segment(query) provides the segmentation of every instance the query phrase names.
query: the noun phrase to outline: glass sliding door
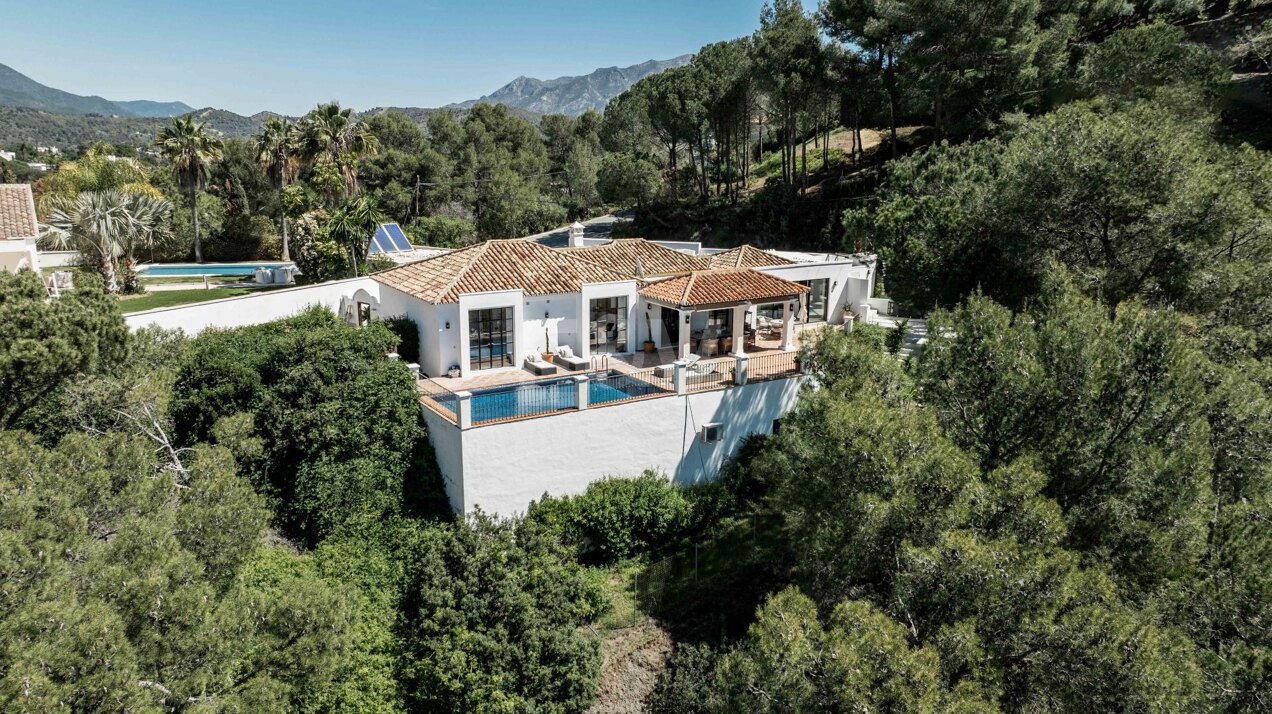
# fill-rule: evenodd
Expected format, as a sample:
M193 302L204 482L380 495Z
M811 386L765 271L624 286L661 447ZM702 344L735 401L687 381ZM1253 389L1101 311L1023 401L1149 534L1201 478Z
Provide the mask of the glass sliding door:
M591 351L595 353L622 353L628 351L628 303L626 295L618 297L600 298L590 300L589 311L589 342Z
M799 281L804 285L809 287L810 291L806 297L806 310L804 321L808 323L822 322L826 321L829 301L829 279L815 279L806 281Z
M470 369L480 370L512 366L514 357L514 310L511 306L469 311L469 339Z

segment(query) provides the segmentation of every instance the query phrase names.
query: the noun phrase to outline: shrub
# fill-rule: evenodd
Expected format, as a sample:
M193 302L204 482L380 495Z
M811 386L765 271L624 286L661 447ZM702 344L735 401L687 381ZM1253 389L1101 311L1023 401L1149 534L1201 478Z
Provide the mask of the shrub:
M441 216L420 217L407 228L412 244L439 247L459 248L472 243L476 240L476 229L472 222L466 220Z
M881 352L885 351L888 331L881 326L862 322L854 325L853 331L849 335L850 339L867 344L874 347Z
M889 331L886 336L886 344L888 352L892 354L898 354L904 345L905 338L908 328L908 321L903 319L897 321L893 329Z
M684 492L661 474L648 471L636 478L611 478L591 483L583 494L573 497L552 498L548 497L530 507L528 516L585 552L593 552L606 560L620 559L659 548L676 538L691 526L694 520L694 505Z
M419 347L420 343L418 324L408 316L403 315L386 318L384 324L401 339L396 351L406 363L416 363L420 361Z

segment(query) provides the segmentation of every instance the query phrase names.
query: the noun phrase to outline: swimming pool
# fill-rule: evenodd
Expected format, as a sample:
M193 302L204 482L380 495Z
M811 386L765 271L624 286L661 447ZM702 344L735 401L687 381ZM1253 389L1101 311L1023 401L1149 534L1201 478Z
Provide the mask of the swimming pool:
M140 266L138 272L145 277L164 277L183 276L198 277L202 276L253 275L258 268L277 268L293 266L293 262L254 262L252 263L207 263L199 264L195 263L151 264Z
M566 377L472 391L472 420L474 424L490 421L578 408L577 389L574 379ZM598 405L667 391L658 386L629 376L615 370L589 374L588 397L589 405ZM434 398L451 413L455 413L455 398L452 393Z

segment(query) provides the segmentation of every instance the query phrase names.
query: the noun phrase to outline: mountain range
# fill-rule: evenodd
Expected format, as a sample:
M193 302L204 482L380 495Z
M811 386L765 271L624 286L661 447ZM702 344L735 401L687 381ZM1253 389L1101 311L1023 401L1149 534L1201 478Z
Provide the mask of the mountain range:
M447 108L466 109L477 103L504 104L508 106L541 114L559 113L577 116L589 110L603 110L608 101L645 77L672 68L687 65L694 55L688 54L667 60L651 60L633 66L600 68L586 75L561 77L547 80L521 76L492 93L478 99L447 105Z
M182 102L162 102L147 100L113 101L94 95L77 95L42 84L0 63L0 144L27 143L66 146L84 142L147 143L167 118L191 113L227 137L244 137L253 134L272 113L264 111L250 116L213 108L196 109ZM398 110L421 124L435 111L462 113L477 103L504 103L518 115L535 122L542 115L552 113L578 115L590 109L602 110L608 101L644 77L688 63L693 55L685 55L667 60L652 60L628 67L602 67L588 74L545 80L521 76L484 97L435 108L405 107L378 107L362 113L367 114Z
M0 105L21 107L62 114L99 114L105 116L166 117L176 116L190 112L193 108L181 102L157 102L146 100L124 101L111 101L95 95L84 96L49 87L27 77L9 66L0 64Z

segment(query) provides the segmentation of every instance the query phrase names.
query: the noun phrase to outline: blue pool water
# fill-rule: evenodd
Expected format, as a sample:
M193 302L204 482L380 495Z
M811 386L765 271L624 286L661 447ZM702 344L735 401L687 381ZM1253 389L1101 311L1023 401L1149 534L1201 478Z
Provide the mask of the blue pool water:
M154 264L143 266L140 271L143 276L156 277L187 276L194 276L253 275L258 267L277 268L294 265L290 262L258 262L256 263L215 263L193 264Z
M472 393L472 418L474 423L567 409L577 408L577 390L573 378L562 378L477 390ZM589 404L594 405L662 392L658 387L615 371L590 375L588 386ZM451 394L436 399L448 410L455 412L455 399Z

